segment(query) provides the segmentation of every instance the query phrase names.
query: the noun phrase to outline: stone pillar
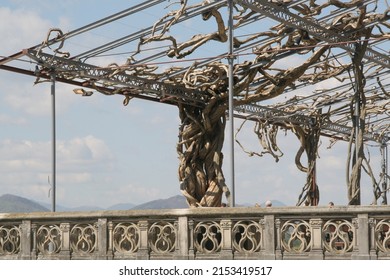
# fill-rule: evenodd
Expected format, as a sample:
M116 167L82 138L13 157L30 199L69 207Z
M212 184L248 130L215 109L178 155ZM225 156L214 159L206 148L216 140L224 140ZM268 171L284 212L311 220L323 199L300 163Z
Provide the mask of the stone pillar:
M263 235L264 241L264 250L265 248L264 254L264 258L267 259L272 260L276 259L276 250L275 252L276 246L276 241L275 243L276 238L275 223L275 219L274 215L265 215L264 218L264 232L263 230L264 236Z
M320 260L324 259L323 249L322 240L322 226L323 222L321 218L317 218L313 219L310 219L311 233L311 243L312 245L311 250L309 254L309 259L316 260Z
M222 238L221 242L222 242L221 246L220 259L226 260L230 260L233 259L232 240L231 232L232 230L232 221L230 220L221 220L220 224L222 232L221 231Z
M139 220L138 225L140 232L140 245L139 249L137 253L137 257L136 258L140 260L144 260L149 259L148 239L148 225L149 225L148 221L140 221Z
M183 217L178 217L178 224L177 229L178 227L176 242L177 247L176 250L177 255L177 259L182 260L188 260L189 258L189 235L188 218L185 216L181 216Z
M193 220L189 220L188 223L188 237L189 241L188 258L189 260L193 260L195 259L194 242L194 222Z
M62 223L60 224L61 236L61 252L60 250L61 259L67 259L67 260L71 259L70 244L70 224L68 223Z
M369 218L368 222L369 224L369 244L370 252L369 250L370 258L370 259L375 260L379 259L378 258L376 245L375 234L375 225L376 227L375 219L373 218Z
M20 253L21 259L25 260L29 260L33 257L31 253L31 246L32 242L31 242L33 235L32 236L31 225L31 221L29 220L23 220L21 226L21 234L20 249Z
M36 240L37 232L37 226L36 224L32 224L31 227L31 238L32 240L31 259L36 260L37 258L37 238Z
M278 260L282 260L283 258L282 252L281 237L281 223L280 219L275 219L275 236L276 234L275 243L275 259ZM264 220L263 223L264 225Z
M369 231L368 218L368 214L358 214L358 216L355 222L352 223L355 225L355 232L356 236L354 236L354 245L356 245L356 251L354 248L354 252L352 256L352 259L363 260L370 259L369 250Z
M98 224L97 222L98 227L98 231L97 242L98 242L97 246L98 252L97 258L100 259L107 259L108 237L108 233L107 235L108 230L107 225L107 219L98 219Z
M107 252L107 259L111 260L114 259L113 239L113 222L108 222L108 235Z

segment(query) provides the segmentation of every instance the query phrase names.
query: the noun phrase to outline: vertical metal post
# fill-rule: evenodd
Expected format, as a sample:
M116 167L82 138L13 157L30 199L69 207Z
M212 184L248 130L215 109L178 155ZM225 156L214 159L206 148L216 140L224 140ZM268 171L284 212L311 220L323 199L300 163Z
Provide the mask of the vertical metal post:
M382 205L387 205L387 193L388 183L387 185L388 179L388 157L387 144L385 140L384 138L381 145L382 165L381 163L383 180L382 185Z
M228 0L229 19L228 24L229 29L228 33L229 39L228 62L228 72L229 78L228 76L229 84L229 115L230 127L229 131L230 141L230 152L231 156L230 167L230 174L231 192L230 207L235 207L235 181L234 158L234 117L233 110L234 102L233 104L234 90L233 70L234 64L234 57L233 50L234 52L233 39L233 0Z
M358 138L359 140L360 124L360 96L358 83L356 81L355 90L355 152L356 162L358 161L359 155L359 149L358 149L360 142L359 144ZM357 79L357 75L355 75L355 79Z
M364 143L359 137L360 133L362 132L361 127L362 123L360 122L361 114L361 95L364 89L362 83L363 76L363 72L361 58L361 54L363 51L362 46L356 42L355 47L355 52L352 58L353 67L355 82L355 110L354 114L355 122L355 158L353 168L356 168L356 172L355 176L359 176L352 186L350 186L351 190L351 195L352 201L348 202L357 205L361 205L361 188L360 184L361 176L361 154Z
M51 195L52 203L52 212L56 212L56 114L55 109L56 111L55 104L55 82L56 76L54 70L51 74L51 89L52 121L52 183Z

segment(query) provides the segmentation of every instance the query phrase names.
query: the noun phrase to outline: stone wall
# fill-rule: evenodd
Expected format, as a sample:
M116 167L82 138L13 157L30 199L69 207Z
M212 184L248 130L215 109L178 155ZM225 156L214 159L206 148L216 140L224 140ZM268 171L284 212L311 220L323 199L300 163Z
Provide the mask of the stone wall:
M285 207L263 208L256 207L180 209L164 210L146 210L46 213L0 214L0 259L212 259L369 259L390 259L390 206L350 206L329 208L325 207Z

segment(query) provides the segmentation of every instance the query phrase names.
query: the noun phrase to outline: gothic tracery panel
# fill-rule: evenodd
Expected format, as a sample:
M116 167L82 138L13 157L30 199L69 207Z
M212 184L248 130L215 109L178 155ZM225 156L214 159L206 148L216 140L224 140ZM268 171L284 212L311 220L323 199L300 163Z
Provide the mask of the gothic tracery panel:
M295 253L301 253L310 251L312 246L312 229L309 223L304 220L291 220L284 222L281 228L281 243L284 250L288 252Z
M84 254L89 254L95 252L97 247L97 226L94 224L76 224L71 228L70 237L70 241L71 249L73 253Z
M19 227L17 226L0 226L0 255L9 255L18 254L20 251L21 232Z
M197 223L194 229L194 245L197 251L201 253L214 253L219 252L221 248L222 238L222 233L221 226L216 222L211 221L207 222L201 222Z
M329 220L324 224L323 229L323 242L325 250L331 253L339 254L343 254L349 252L353 250L355 234L354 233L354 228L352 222L345 220Z
M41 225L37 230L36 240L37 244L37 248L38 252L45 255L46 254L52 254L59 253L61 250L61 244L62 236L60 227L56 225Z
M150 227L148 231L149 246L152 252L157 253L169 253L175 251L176 245L176 241L177 231L175 227L172 223L168 222L154 222Z
M232 232L233 246L235 250L241 253L252 253L260 251L262 242L262 231L260 226L258 222L252 221L239 221L233 225Z
M140 236L140 229L136 224L132 223L119 223L114 227L113 232L113 242L114 250L121 253L132 253L137 252L139 248Z
M390 253L390 220L386 219L388 220L381 220L377 221L377 223L375 227L375 240L376 246L378 251L380 251L384 253Z

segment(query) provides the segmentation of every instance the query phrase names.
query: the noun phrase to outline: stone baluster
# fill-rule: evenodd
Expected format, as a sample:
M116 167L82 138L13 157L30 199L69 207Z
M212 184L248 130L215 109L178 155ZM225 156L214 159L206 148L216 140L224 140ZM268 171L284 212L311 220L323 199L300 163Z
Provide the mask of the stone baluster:
M31 253L30 258L34 260L38 259L37 258L37 226L36 224L32 224L31 227L31 244L32 248L31 249Z
M29 260L33 257L31 253L32 251L31 245L32 243L31 241L33 237L31 229L32 229L31 222L30 220L23 220L21 226L21 232L20 251L21 259L25 260Z
M222 230L221 235L222 233L222 243L220 255L220 259L228 260L233 259L232 240L232 236L231 231L232 233L232 221L230 220L221 220L220 225Z
M108 238L107 221L107 219L101 219L98 219L97 226L97 242L98 259L107 259Z
M275 223L275 219L274 215L265 215L264 218L264 227L265 225L264 232L264 250L265 248L264 254L264 258L269 260L276 259L276 250L275 252L276 247L276 243L275 242L276 238Z
M113 222L109 221L111 222L108 222L108 236L107 255L107 259L113 260L112 259L114 258L113 239Z
M188 253L188 259L190 260L194 260L195 258L194 241L194 222L193 220L189 220L188 223L188 238L189 242Z
M275 259L280 260L283 258L282 252L281 237L281 220L279 219L275 219L275 232L276 236L275 241ZM263 219L262 221L263 229L265 225L265 221ZM262 232L263 236L265 235ZM264 233L264 230L263 231Z
M323 250L322 235L322 228L323 220L319 218L314 218L309 221L311 229L311 241L312 245L310 253L309 252L310 259L317 260L325 259L324 258Z
M369 218L368 222L369 224L369 237L370 259L374 260L378 259L377 251L377 247L375 237L375 232L376 220L373 218Z
M69 259L71 258L70 243L70 223L62 223L60 224L61 236L61 249L60 253L62 258L65 259Z
M369 231L368 214L358 214L357 218L353 219L353 224L355 228L355 232L353 233L357 236L354 236L354 252L352 256L353 259L365 260L370 258L369 249L370 251L369 244Z
M177 226L176 245L176 249L177 259L188 260L189 258L189 234L188 217L184 216L180 216L182 217L178 217Z
M140 232L140 246L136 258L141 260L148 259L149 259L148 237L148 228L149 224L148 221L140 221L139 220L138 225Z

